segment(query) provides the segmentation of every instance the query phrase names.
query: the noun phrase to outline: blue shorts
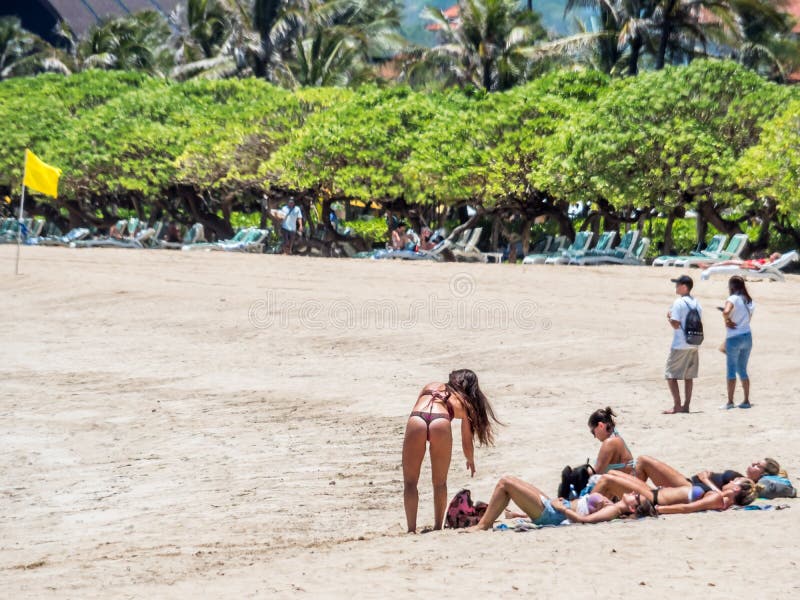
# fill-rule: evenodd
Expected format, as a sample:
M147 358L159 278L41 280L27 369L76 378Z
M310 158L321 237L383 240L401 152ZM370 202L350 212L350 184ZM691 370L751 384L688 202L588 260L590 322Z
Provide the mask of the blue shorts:
M542 526L549 525L559 525L568 518L564 514L553 507L549 498L542 498L544 509L541 515L532 522L536 525ZM565 507L570 508L570 502L566 500L563 500Z
M752 347L752 337L751 332L727 338L725 346L726 350L727 380L735 380L738 374L739 378L743 380L749 379L747 372L747 367Z

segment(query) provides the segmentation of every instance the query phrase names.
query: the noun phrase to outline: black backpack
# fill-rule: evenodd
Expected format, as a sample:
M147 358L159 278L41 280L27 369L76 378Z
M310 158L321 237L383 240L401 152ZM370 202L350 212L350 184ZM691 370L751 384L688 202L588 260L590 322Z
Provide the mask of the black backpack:
M568 499L572 499L579 496L581 491L586 487L590 478L594 473L594 469L589 463L587 458L587 463L574 468L568 465L562 470L561 478L561 482L558 488L558 497Z
M685 335L687 344L698 346L702 344L704 337L702 320L701 319L700 313L696 306L692 307L687 301L686 304L689 309L683 324L683 331Z

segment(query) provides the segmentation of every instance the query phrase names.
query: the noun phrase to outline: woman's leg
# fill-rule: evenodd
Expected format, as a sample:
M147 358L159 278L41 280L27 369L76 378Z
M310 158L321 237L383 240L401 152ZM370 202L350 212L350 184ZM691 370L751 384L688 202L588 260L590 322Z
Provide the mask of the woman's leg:
M751 334L746 334L741 337L746 338L740 351L737 363L737 371L742 383L744 394L744 405L749 405L750 380L747 372L747 368L752 347L752 339Z
M690 483L686 477L669 465L652 457L643 455L637 458L637 463L636 474L639 479L646 482L648 478L652 481L655 486L668 487L680 487L690 485Z
M633 492L638 492L652 502L653 498L652 492L645 482L638 478L620 471L610 471L602 476L594 491L610 497L602 491L604 487L609 487L616 490L622 490L622 493ZM618 493L614 495L623 495Z
M418 504L418 483L422 462L425 454L426 446L427 428L425 422L415 416L408 420L405 434L402 455L402 462L404 485L404 505L407 522L408 532L416 532L416 527Z
M431 423L429 431L430 439L430 453L435 514L434 530L442 529L444 518L448 503L447 488L447 477L452 455L452 431L449 419L436 419Z
M728 406L733 406L737 374L737 369L739 364L741 352L741 343L740 336L735 336L726 339L726 375Z
M533 485L513 476L504 476L499 481L494 490L485 513L477 525L470 529L485 530L490 529L495 521L512 500L531 518L535 520L543 513L544 507L541 497L546 495Z

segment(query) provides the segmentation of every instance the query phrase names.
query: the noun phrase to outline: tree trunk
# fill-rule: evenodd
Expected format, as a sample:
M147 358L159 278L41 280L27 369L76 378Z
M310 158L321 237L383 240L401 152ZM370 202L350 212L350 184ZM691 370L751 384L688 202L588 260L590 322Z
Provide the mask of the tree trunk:
M636 76L638 73L638 63L639 57L641 50L642 45L641 41L636 40L636 41L631 42L630 46L631 46L629 59L628 66L628 76Z
M522 247L523 255L526 256L529 252L530 247L531 229L531 220L525 217L522 224Z
M696 218L696 234L697 244L696 249L699 251L704 249L706 245L705 240L707 233L708 225L707 221L703 215L698 211Z
M491 236L490 243L490 251L497 251L499 244L500 233L501 227L501 220L499 216L494 216L493 219Z
M662 25L657 58L656 56L655 70L660 70L664 68L667 48L672 29L672 24L671 15L677 0L671 0L664 9L664 21Z
M662 254L667 255L672 254L673 248L672 235L672 231L675 218L675 213L673 212L668 216L667 221L665 228L663 244Z

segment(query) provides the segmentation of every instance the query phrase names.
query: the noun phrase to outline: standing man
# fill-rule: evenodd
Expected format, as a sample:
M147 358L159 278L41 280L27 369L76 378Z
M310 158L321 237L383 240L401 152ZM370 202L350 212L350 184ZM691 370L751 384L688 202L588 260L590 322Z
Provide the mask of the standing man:
M664 412L664 414L688 413L693 389L693 380L698 374L699 363L698 346L687 343L685 332L686 317L691 309L696 309L702 316L702 309L698 301L691 296L693 285L693 279L685 274L671 281L676 284L676 293L678 297L673 303L671 308L667 313L668 322L673 329L673 338L669 356L666 364L665 375L673 400L673 408ZM684 380L685 403L681 403L678 380Z
M302 234L303 230L303 221L302 212L299 206L296 206L294 197L289 197L287 205L280 210L284 215L281 228L282 240L282 252L286 254L293 254L293 246L298 233Z

